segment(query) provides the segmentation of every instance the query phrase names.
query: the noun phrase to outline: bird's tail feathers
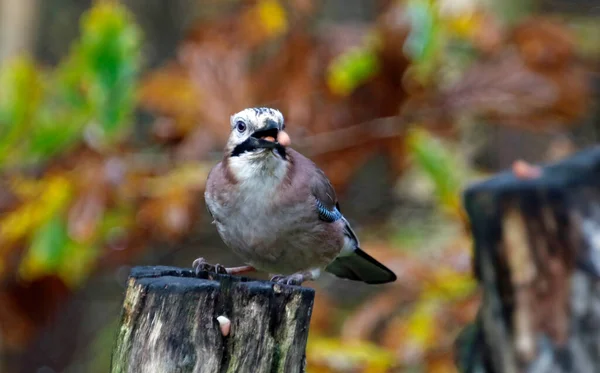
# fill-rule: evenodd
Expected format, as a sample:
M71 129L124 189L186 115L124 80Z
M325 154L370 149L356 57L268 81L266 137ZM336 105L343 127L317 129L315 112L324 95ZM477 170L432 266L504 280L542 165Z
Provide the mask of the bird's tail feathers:
M356 247L352 253L337 257L332 263L327 266L325 270L333 274L338 277L356 281L361 281L370 284L380 284L394 282L397 277L393 272L361 249Z

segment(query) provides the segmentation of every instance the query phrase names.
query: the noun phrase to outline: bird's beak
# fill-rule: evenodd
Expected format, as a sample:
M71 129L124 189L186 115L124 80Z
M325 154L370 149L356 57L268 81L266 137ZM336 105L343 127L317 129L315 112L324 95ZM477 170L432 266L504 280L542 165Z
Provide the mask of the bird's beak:
M258 142L264 146L260 147L272 148L272 144L268 144L264 142L274 143L283 146L288 146L292 143L289 136L284 130L279 130L279 126L274 120L268 119L265 127L260 130L253 133L252 137L263 141Z
M279 127L277 123L271 119L267 119L265 125L262 129L257 131L252 134L252 137L263 140L271 142L275 142L278 136L279 131Z

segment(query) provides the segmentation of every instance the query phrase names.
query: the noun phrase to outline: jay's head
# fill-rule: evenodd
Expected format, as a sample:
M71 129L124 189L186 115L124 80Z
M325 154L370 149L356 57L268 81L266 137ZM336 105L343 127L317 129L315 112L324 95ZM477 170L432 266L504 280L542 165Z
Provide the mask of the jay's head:
M261 108L251 108L245 109L231 116L231 133L227 143L226 150L231 158L239 157L239 159L253 159L272 156L285 160L286 156L285 146L290 145L290 138L284 130L285 127L283 115L278 110L260 107Z

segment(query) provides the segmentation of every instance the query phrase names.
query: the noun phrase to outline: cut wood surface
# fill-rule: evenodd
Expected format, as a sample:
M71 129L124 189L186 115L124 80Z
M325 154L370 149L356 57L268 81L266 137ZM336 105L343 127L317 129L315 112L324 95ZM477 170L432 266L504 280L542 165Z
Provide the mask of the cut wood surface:
M229 372L303 372L305 368L305 350L314 296L314 289L292 286L284 286L268 282L232 276L201 273L198 277L190 270L171 267L136 267L131 272L123 306L122 318L113 353L111 373L126 373L142 372L146 373ZM227 331L228 319L231 327Z

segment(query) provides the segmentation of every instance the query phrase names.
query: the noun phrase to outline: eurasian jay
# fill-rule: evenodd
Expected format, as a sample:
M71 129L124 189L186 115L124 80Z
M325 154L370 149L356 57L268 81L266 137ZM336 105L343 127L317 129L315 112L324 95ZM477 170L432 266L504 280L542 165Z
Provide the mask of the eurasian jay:
M362 250L358 239L340 210L335 191L327 177L312 161L289 147L290 139L286 132L283 115L277 110L263 107L245 109L230 118L231 132L225 148L224 158L209 173L205 191L206 205L220 236L226 245L245 262L246 266L230 268L209 264L202 258L196 259L192 265L197 272L202 270L222 273L237 274L258 270L265 271L273 275L271 281L284 284L299 285L305 281L316 280L323 269L341 278L373 284L389 283L397 280L394 273Z

